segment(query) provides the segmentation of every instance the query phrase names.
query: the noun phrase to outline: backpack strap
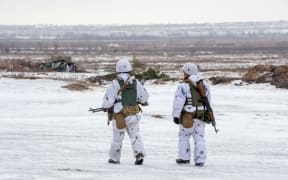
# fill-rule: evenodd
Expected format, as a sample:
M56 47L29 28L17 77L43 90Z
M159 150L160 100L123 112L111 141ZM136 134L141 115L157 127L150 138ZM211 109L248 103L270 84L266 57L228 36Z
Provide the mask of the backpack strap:
M200 80L195 83L190 79L189 78L183 81L184 82L185 82L189 84L191 89L191 86L198 90L197 84L201 82L200 81L202 82L202 80Z
M117 93L118 96L127 86L128 84L128 82L131 76L129 74L128 77L126 81L124 83L120 88ZM119 82L119 84L120 84L120 83Z

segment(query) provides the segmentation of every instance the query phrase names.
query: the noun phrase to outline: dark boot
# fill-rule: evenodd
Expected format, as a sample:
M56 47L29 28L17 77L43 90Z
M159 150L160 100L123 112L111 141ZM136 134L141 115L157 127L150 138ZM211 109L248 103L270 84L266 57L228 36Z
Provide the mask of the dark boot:
M195 166L202 167L204 166L204 163L195 163Z
M111 159L110 160L109 158L108 163L116 164L120 164L120 161L115 161Z
M144 160L144 155L141 153L140 153L136 155L136 158L135 165L142 165Z
M190 160L176 159L176 163L179 164L189 164L190 162Z

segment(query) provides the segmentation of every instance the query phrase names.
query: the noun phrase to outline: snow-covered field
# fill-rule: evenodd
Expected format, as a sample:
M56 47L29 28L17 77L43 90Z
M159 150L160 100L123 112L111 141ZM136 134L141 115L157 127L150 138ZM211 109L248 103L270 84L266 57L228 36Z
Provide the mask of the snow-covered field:
M147 154L143 166L135 166L130 143L127 134L124 140L121 165L112 165L107 163L109 146L112 136L112 129L106 125L106 113L93 114L87 111L90 106L100 106L105 87L96 87L93 91L79 92L71 91L61 88L67 82L43 79L39 80L20 80L0 78L0 180L29 180L34 179L38 180L71 179L79 180L86 179L121 179L141 180L164 179L177 179L181 180L192 179L262 180L268 179L287 180L288 174L288 90L278 89L265 84L239 86L229 85L223 85L211 86L214 111L220 131L217 135L209 124L206 128L206 136L208 157L206 165L201 169L192 165L178 165L174 162L177 157L177 139L178 127L173 124L170 116L174 91L177 84L155 85L145 85L150 94L150 106L144 108L143 118L140 123L142 136ZM156 114L164 115L163 119L151 117Z

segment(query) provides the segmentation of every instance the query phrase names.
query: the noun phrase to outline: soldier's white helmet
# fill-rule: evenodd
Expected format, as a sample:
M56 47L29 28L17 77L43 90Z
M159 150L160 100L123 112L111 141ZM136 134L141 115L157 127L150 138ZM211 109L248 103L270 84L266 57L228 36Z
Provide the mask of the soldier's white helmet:
M121 72L130 72L132 70L130 62L129 63L128 59L120 59L116 64L116 72L120 73Z
M195 64L191 63L185 63L182 68L182 71L187 74L190 75L198 75L198 68Z

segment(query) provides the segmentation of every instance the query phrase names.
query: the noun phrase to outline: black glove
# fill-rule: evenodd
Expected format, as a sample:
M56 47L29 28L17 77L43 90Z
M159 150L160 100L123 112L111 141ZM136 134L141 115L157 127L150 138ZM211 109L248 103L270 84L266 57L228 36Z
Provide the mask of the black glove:
M175 117L174 116L173 120L175 124L179 124L179 118Z

